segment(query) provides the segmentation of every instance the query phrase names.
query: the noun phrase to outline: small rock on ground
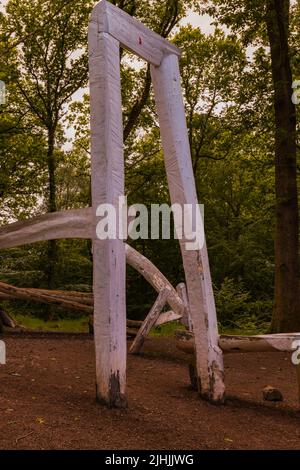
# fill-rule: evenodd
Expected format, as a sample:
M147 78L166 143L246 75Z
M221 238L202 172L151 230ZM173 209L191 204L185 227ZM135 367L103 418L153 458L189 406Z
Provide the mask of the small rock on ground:
M263 397L265 401L282 402L283 400L283 396L280 390L274 387L270 386L266 386L263 390Z

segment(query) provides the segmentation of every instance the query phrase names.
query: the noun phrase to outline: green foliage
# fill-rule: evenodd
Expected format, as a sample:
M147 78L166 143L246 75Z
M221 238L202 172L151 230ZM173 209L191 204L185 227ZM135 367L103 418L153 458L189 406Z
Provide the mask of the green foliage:
M14 316L18 324L30 330L41 331L51 331L61 333L61 332L80 333L89 333L88 318L70 319L60 319L52 321L45 321L40 318L31 315L27 313L26 315L18 314Z
M220 288L217 292L215 296L217 312L218 312L218 318L221 323L231 322L237 317L242 316L245 310L246 305L249 300L249 292L244 292L242 283L237 284L233 279L225 278Z
M181 74L193 163L199 199L205 206L205 224L219 320L225 330L237 328L249 331L266 330L272 311L274 264L274 197L272 84L269 52L266 48L265 33L263 22L264 9L262 1L204 1L179 0L119 1L113 2L138 18L159 33L170 38L182 49ZM87 84L86 30L92 3L84 1L40 0L18 2L9 0L6 14L0 16L0 79L7 81L9 97L7 106L0 108L0 218L2 223L47 211L49 191L47 160L49 145L47 131L55 129L54 149L55 169L55 201L58 210L90 206L89 99L87 93L80 102L71 100L73 93ZM122 51L121 63L126 169L126 192L129 204L170 203L156 113L147 66ZM0 279L19 286L47 287L47 244L42 243L0 252ZM92 281L91 242L74 240L58 242L54 285L59 289L91 291ZM174 286L185 279L177 240L138 240L132 245L156 264ZM128 267L127 274L128 316L134 319L144 318L157 295L138 273ZM181 27L179 23L189 8L214 15L218 27L209 35L203 34L199 28ZM292 57L295 73L299 73L299 48L300 26L299 4L292 9ZM32 313L43 318L43 308L19 302L7 306L20 314ZM65 128L72 128L73 139L67 141ZM175 325L154 330L153 334L162 333ZM69 318L70 312L59 311L57 316ZM225 33L220 26L225 24L230 28Z

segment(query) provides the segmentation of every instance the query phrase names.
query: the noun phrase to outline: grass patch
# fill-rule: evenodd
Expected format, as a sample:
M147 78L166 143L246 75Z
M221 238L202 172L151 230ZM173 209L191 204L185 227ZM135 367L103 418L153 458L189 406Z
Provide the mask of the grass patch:
M177 321L169 323L163 325L152 328L150 332L150 336L167 337L174 336L176 330L185 329L185 327Z
M19 314L14 315L14 316L18 324L28 329L40 331L49 331L71 333L86 333L89 331L88 324L88 318L84 317L76 319L62 319L50 321L45 321L42 319L36 317Z
M72 333L89 333L88 318L84 317L73 319L59 319L50 321L46 321L40 318L35 317L31 315L25 315L18 313L13 315L19 325L31 330ZM250 323L251 324L226 326L219 325L219 330L220 334L231 335L251 336L268 333L269 323L262 323L260 327ZM174 336L176 330L185 329L185 327L177 321L151 328L150 337L170 337Z

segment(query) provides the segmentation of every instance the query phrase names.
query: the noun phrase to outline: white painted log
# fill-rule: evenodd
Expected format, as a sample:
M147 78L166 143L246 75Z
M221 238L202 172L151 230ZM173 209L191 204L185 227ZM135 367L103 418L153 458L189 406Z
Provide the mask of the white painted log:
M270 351L279 352L289 352L294 350L293 344L295 340L300 340L300 334L295 333L293 334L272 334L268 335L246 336L239 336L221 335L219 341L219 345L224 352L272 352Z
M190 204L194 207L198 203L192 166L188 135L181 89L181 81L177 55L172 54L164 57L160 67L151 66L151 72L156 102L157 106L169 188L172 204L179 203L182 207L186 204ZM206 246L196 251L187 251L185 245L186 240L181 240L181 248L186 278L190 309L190 313L195 335L196 347L196 366L200 395L214 403L223 403L225 391L223 359L222 352L218 345L218 334L216 313Z
M38 216L28 220L14 223L0 228L0 249L5 249L46 240L68 238L80 238L85 239L92 238L92 208L71 210Z
M100 204L112 204L115 208L118 216L119 198L124 195L124 176L123 131L121 109L120 61L119 42L107 33L98 32L92 23L89 29L89 61L90 83L91 123L92 192L93 222L93 282L94 304L94 332L96 355L96 371L97 399L110 407L127 407L126 388L126 325L125 275L126 262L124 241L117 239L98 240L96 233L96 227L99 220L96 215L97 209Z
M240 353L263 352L291 352L295 350L294 342L300 339L300 333L293 334L275 334L251 336L225 335L220 335L219 340L219 346L223 351L225 353ZM177 344L179 348L190 354L194 354L195 349L194 336L192 333L184 331L179 331L175 333L178 340Z
M92 237L92 208L61 212L39 216L29 220L16 223L0 228L0 249L5 249L32 243L44 240L71 238L85 238L87 239ZM167 279L153 263L130 246L126 244L126 255L127 263L141 274L151 285L158 293L166 287L170 290L168 302L171 307L178 315L182 316L184 312L185 307L181 299L176 291Z
M160 326L164 324L176 321L179 321L182 317L171 310L166 312L161 313L158 319L155 323L155 326ZM142 325L143 321L133 320L127 320L127 327L135 328L139 329Z
M144 343L146 337L149 333L151 329L155 324L159 317L166 303L168 296L168 290L164 288L159 294L149 313L144 321L135 338L132 344L130 349L130 353L135 354L139 354L140 351Z
M172 322L181 320L182 318L182 316L172 311L169 311L161 313L159 317L155 323L155 326L160 326L164 324Z
M185 311L184 315L181 319L181 323L185 326L191 331L193 330L192 326L192 322L190 317L190 313L189 304L186 286L185 283L181 283L177 285L176 290L178 294L182 300L185 306Z
M97 32L104 32L108 33L121 43L123 47L148 62L155 65L160 65L164 54L172 53L180 56L181 53L179 49L157 34L147 28L142 24L122 10L113 5L109 2L102 0L93 10L91 18L91 27ZM91 38L91 51L97 49L97 42Z

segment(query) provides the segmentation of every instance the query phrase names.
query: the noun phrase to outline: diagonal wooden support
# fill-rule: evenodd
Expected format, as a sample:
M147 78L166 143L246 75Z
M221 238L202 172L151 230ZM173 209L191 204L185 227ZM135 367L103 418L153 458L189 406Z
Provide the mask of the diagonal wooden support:
M160 66L151 66L151 70L155 99L157 107L169 187L172 204L179 204L183 207L188 204L195 208L198 203L191 159L190 149L181 88L181 80L177 54L165 55ZM206 244L199 250L188 251L185 245L186 239L180 242L185 272L190 308L191 319L195 335L196 363L199 391L202 397L214 403L223 403L225 391L223 359L222 352L218 345L218 334L216 313Z
M132 344L130 349L130 353L135 354L139 354L140 351L144 343L146 337L149 333L151 329L155 324L159 317L166 303L169 293L169 289L163 289L159 294L148 315L147 316L138 332L136 337Z
M35 217L31 219L10 224L0 228L0 249L5 249L47 240L56 239L70 239L77 238L88 239L92 238L93 228L92 230L93 216L92 208L85 208L83 209L73 210L53 213ZM126 260L129 265L140 273L145 279L158 293L165 288L169 288L169 294L168 303L177 316L177 319L183 316L185 311L185 305L176 291L168 280L152 262L129 245L125 244Z
M193 330L192 324L190 316L190 312L188 296L186 287L185 283L180 283L176 286L176 290L178 294L182 300L185 306L185 312L182 318L181 319L181 323L188 328L189 332Z

